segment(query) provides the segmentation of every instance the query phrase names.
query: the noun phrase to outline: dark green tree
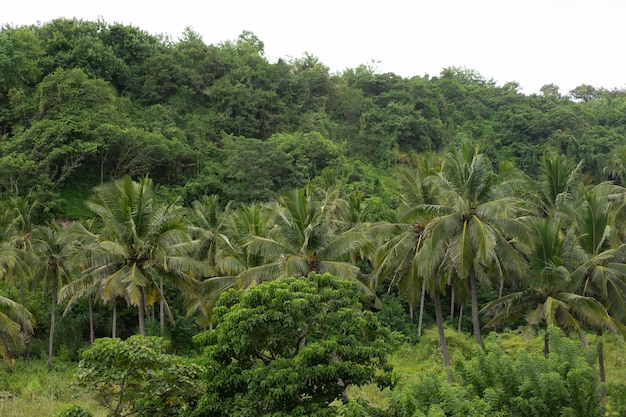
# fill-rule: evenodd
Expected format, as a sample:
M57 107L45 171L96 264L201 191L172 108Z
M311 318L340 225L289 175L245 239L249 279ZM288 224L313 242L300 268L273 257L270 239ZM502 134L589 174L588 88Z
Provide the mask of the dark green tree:
M210 372L207 379L208 389L192 416L331 416L335 414L330 404L340 398L347 402L346 388L351 385L357 386L376 381L385 382L390 375L386 357L390 350L389 335L370 311L364 311L361 306L358 285L338 280L330 275L311 274L307 277L291 278L266 283L247 290L230 290L222 295L215 309L216 328L196 336L195 340L205 347Z

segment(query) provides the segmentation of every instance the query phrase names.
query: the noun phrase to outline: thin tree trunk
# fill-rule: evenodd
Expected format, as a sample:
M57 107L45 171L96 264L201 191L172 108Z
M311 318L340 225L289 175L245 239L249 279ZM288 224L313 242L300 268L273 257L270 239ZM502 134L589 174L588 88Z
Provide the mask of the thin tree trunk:
M604 361L603 348L603 331L600 327L598 330L598 342L597 346L598 356L599 374L600 382L605 383L606 381Z
M164 334L164 298L163 300L164 295L163 291L164 291L163 277L160 274L160 278L159 287L161 296L159 304L160 324L160 335L163 336Z
M461 333L462 329L462 318L463 314L464 304L462 304L461 303L459 312L458 325L457 332L460 333Z
M452 327L454 323L454 315L455 309L454 311L455 301L455 290L453 285L451 288L451 294L450 313L450 322Z
M52 369L52 361L54 337L56 315L55 313L57 301L57 291L56 286L57 288L56 282L53 282L51 290L52 294L51 311L51 318L49 338L48 361L48 370L51 371Z
M544 336L544 346L543 351L545 359L546 358L548 358L549 354L549 328L546 328L546 330Z
M116 406L113 412L113 416L115 417L119 417L121 415L123 400L125 389L125 379L123 379L120 384L119 386L119 390L118 399Z
M0 338L0 342L2 345L4 352L4 358L8 365L11 373L13 372L13 359L10 348L4 339Z
M469 276L471 296L471 304L472 320L474 336L477 344L482 347L483 343L481 334L480 321L478 310L477 285L474 270L473 264L470 268Z
M93 344L95 339L94 330L93 306L92 294L88 294L88 302L89 324L89 336L90 344Z
M581 330L581 343L584 349L588 351L589 347L588 341L586 336L586 332L585 330Z
M425 297L426 291L426 282L427 281L423 280L422 285L422 291L421 295L419 311L418 326L418 337L421 337L422 333L423 318L424 312Z
M25 284L24 279L22 276L20 283L20 291L21 301L22 307L26 308L25 303Z
M116 323L117 319L116 308L116 301L114 298L112 309L113 307L112 316L112 338L116 338L117 337L116 330Z
M140 294L138 306L138 313L139 329L140 335L145 336L146 336L145 325L145 300L144 287L140 288Z
M411 320L412 322L414 318L414 307L412 302L409 302L409 316Z
M441 346L444 363L444 366L446 370L447 378L448 382L452 382L452 378L450 370L451 361L445 337L444 329L443 320L440 301L439 294L433 296L435 307L436 320L438 332L440 345Z
M498 297L501 298L503 294L504 281L504 277L502 275L499 280L499 284Z

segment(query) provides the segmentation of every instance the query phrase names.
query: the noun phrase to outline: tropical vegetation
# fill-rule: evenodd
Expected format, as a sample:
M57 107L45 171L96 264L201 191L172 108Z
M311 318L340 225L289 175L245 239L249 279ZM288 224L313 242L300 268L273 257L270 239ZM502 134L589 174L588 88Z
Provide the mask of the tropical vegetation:
M473 70L447 67L439 75L405 78L365 65L333 74L313 55L269 62L262 41L249 31L217 45L208 45L190 28L177 41L122 24L59 19L47 23L0 29L0 351L5 362L0 393L11 401L19 390L7 382L28 365L43 359L51 375L72 366L76 390L101 404L99 410L87 401L63 411L66 416L105 411L111 415L288 416L626 415L619 365L626 328L626 178L625 126L626 92L582 85L564 95L551 83L538 94L523 95L515 81L499 85ZM415 353L411 360L425 365L408 376L399 362L405 350Z

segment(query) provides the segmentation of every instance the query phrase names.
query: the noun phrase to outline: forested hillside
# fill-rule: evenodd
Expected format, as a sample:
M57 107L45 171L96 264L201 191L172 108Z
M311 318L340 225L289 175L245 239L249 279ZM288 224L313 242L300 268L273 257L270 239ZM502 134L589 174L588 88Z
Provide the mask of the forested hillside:
M48 203L57 218L76 218L86 214L80 203L95 185L127 174L136 177L148 174L170 195L182 195L187 204L205 194L217 194L228 202L269 201L280 190L302 186L319 176L324 167L335 167L351 188L362 190L367 196L384 195L380 179L411 152L440 151L466 136L484 144L484 150L496 164L507 159L531 176L537 174L537 158L548 148L583 161L583 171L598 180L607 178L603 170L613 149L621 144L624 132L625 91L608 91L583 85L568 93L546 84L541 95L522 95L514 82L500 86L471 69L448 68L438 76L403 78L390 73L379 74L366 65L334 75L313 55L270 63L263 54L263 42L250 32L217 45L207 45L190 29L176 41L125 25L60 19L35 27L4 27L0 35L0 93L1 158L0 192L5 197L30 195Z
M442 415L599 416L611 409L626 413L626 403L619 399L626 386L605 373L604 339L622 350L626 324L626 91L581 85L568 93L546 84L539 95L524 95L514 81L501 85L468 68L446 68L437 76L402 77L364 65L333 74L314 54L268 62L262 41L249 31L217 45L208 45L190 28L177 41L127 25L62 19L26 27L4 27L0 32L0 346L9 369L17 358L45 358L54 370L53 358L80 362L77 380L108 407L110 414L227 416L244 415L438 416ZM415 383L393 374L386 356L407 345L426 350L434 339L438 369ZM375 382L387 389L382 407L349 400L347 388ZM541 355L513 352L504 341L511 333L542 337ZM473 346L451 328L473 336ZM167 339L132 337L136 334L163 336ZM519 382L507 383L503 368ZM125 383L134 388L123 398Z

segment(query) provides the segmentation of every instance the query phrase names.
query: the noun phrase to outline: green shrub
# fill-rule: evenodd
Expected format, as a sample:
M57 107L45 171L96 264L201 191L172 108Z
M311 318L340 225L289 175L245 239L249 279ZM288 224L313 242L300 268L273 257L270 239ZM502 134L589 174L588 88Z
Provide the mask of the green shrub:
M622 417L626 416L626 382L610 382L606 384L606 396L605 400L606 412L606 416Z
M603 414L600 400L600 386L596 375L580 346L575 342L566 338L558 331L551 331L550 337L551 345L550 356L546 359L541 352L531 353L523 349L507 354L501 345L491 346L489 352L474 346L471 359L455 361L453 373L454 383L447 383L445 373L439 371L426 373L418 380L408 380L403 384L401 379L392 395L392 409L398 417L429 416L439 415L454 416L550 417L555 416L586 417L598 417ZM611 386L615 398L626 398L617 386ZM612 406L614 410L619 410L620 404L618 399Z
M60 412L55 416L57 417L93 417L93 414L89 411L78 405L74 405Z

